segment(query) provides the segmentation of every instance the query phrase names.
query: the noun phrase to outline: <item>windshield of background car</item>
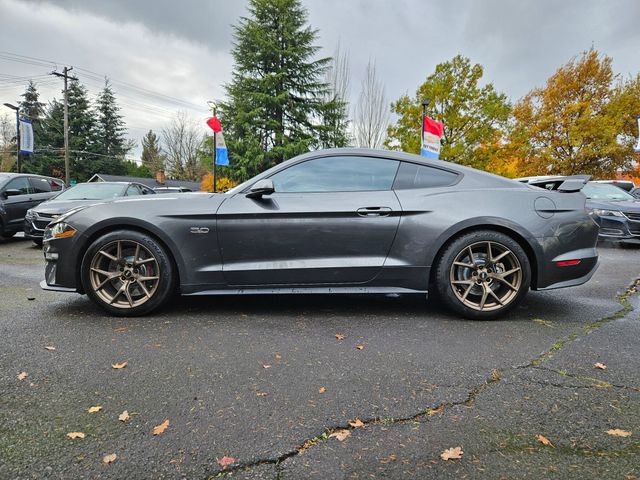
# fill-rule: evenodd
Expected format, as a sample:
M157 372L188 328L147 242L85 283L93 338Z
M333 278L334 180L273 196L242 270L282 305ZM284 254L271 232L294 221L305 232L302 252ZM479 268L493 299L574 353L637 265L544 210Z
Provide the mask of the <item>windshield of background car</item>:
M634 197L623 190L611 184L603 184L588 182L582 190L582 191L589 199L611 201L622 201L635 200Z
M123 191L123 185L117 184L89 183L85 184L79 184L61 193L55 197L55 200L63 200L67 201L74 200L103 200L115 198L121 196Z

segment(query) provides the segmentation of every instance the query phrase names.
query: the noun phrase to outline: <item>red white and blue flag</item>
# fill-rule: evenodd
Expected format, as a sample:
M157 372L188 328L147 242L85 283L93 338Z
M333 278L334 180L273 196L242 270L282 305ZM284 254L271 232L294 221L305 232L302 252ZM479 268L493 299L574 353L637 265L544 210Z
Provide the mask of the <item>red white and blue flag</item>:
M422 145L421 148L421 155L433 159L439 159L439 156L441 148L441 139L444 133L444 124L425 116L423 118Z
M227 166L229 165L228 152L222 131L222 128L219 119L215 116L208 119L206 123L212 129L214 133L216 154L215 161L216 165Z

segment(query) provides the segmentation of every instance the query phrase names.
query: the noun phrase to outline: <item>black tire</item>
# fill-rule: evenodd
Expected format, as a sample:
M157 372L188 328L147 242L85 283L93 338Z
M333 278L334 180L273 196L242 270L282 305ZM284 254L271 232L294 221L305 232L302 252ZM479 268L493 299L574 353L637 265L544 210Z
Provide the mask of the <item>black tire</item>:
M41 247L42 247L43 243L43 239L41 238L33 238L32 240L35 245Z
M435 285L439 298L450 309L465 318L477 320L490 320L504 315L518 305L527 293L531 282L531 269L527 255L519 243L509 236L499 232L488 230L472 231L454 239L446 248L436 263Z
M6 232L3 230L1 231L0 232L0 237L7 240L12 238L19 232Z
M81 279L85 292L95 303L112 315L132 317L145 315L159 308L172 297L176 289L176 272L171 258L165 247L153 237L147 234L130 230L117 230L106 234L94 241L89 247L83 258L81 268ZM108 275L115 275L111 280ZM114 298L109 302L109 297Z

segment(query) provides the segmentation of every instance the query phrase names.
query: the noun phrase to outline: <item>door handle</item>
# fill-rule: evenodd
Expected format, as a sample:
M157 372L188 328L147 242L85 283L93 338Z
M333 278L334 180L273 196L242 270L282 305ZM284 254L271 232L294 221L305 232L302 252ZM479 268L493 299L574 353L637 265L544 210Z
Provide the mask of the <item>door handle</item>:
M375 217L388 216L393 210L389 207L361 207L356 211L359 216L366 217Z

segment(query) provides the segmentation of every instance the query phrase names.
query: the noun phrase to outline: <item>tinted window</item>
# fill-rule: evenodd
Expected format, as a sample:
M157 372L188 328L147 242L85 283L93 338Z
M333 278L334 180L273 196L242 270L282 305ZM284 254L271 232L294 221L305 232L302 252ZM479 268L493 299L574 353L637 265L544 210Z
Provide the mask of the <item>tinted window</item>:
M46 193L51 192L51 186L48 179L44 178L36 177L32 177L29 179L35 193Z
M276 192L332 192L390 190L398 168L398 161L375 158L346 156L344 157L331 157L312 160L293 166L272 176Z
M141 185L142 194L144 195L155 194L155 190L154 192L152 189L142 186Z
M5 190L10 190L12 189L19 190L21 194L27 194L32 193L32 189L29 182L27 177L19 177L12 180L5 185Z
M456 181L458 174L432 167L405 162L402 162L393 189L431 188L448 186L452 184Z
M634 197L618 187L611 184L588 182L581 191L590 199L598 200L621 201L627 201L634 200Z
M126 195L128 196L132 196L141 195L141 193L140 189L137 185L133 184L127 188Z
M56 196L55 200L104 200L121 196L123 188L123 184L112 184L98 182L94 183L85 183L76 185Z
M63 190L64 184L61 180L52 179L48 179L52 191L59 191Z

